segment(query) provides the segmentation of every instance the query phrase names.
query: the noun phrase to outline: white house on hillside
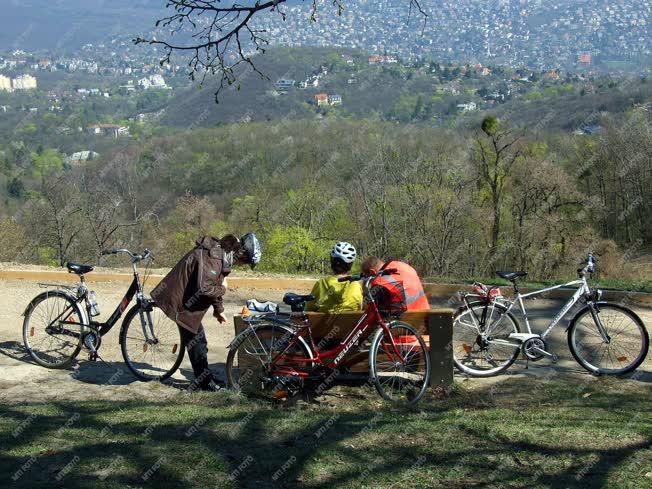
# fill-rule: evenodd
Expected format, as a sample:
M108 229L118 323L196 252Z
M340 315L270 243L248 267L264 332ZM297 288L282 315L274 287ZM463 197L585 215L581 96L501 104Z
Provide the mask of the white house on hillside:
M462 104L458 104L457 107L459 109L463 112L474 111L478 108L475 102L467 102L469 103Z
M96 124L94 125L88 126L87 130L90 134L97 135L103 135L110 136L116 138L120 136L129 136L129 128L126 126L114 124Z
M96 158L100 156L99 153L92 151L83 151L79 152L76 152L65 158L65 162L69 164L79 164Z
M12 80L12 88L15 90L22 90L37 89L37 82L36 78L30 75L25 74L18 77Z

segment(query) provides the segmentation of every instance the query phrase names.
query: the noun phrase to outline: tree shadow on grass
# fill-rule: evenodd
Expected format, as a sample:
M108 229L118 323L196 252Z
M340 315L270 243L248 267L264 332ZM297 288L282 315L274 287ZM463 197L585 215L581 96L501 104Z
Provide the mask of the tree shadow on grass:
M586 447L551 439L544 433L534 439L531 433L502 435L492 413L501 408L501 398L494 396L483 406L480 401L490 393L478 392L472 398L446 401L429 400L418 410L397 409L387 405L360 401L336 409L276 408L266 403L254 403L234 394L191 396L174 404L143 401L67 403L16 407L0 406L3 439L0 466L4 485L20 488L61 487L71 488L136 487L215 487L263 488L300 487L319 489L338 487L430 487L439 484L449 487L576 487L606 487L609 476L639 451L651 448L649 439L598 450ZM640 399L628 393L619 398L620 409L635 409ZM533 396L524 396L522 410L535 409L540 402ZM569 408L587 409L587 400L573 398L567 403ZM606 410L611 404L599 398L591 407ZM517 421L506 420L505 428ZM614 427L604 426L606 434Z

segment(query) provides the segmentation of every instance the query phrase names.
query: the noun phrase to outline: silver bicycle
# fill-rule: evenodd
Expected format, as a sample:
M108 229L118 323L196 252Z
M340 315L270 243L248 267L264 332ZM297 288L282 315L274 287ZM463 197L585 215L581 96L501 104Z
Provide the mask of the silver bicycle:
M623 375L634 370L644 361L649 349L649 336L644 324L637 314L622 305L601 300L602 291L588 287L586 275L594 273L596 260L590 253L582 268L578 269L578 279L570 282L523 294L519 292L518 279L526 276L527 272L497 272L498 276L512 282L515 296L512 301L502 297L497 287L486 288L478 283L474 293L463 295L464 305L457 312L454 318L453 337L453 352L455 365L461 372L478 377L489 377L503 372L512 365L521 352L528 360L534 361L547 358L556 363L558 356L549 351L546 339L567 313L579 302L585 305L571 318L567 332L568 346L574 358L582 367L595 374ZM576 292L560 310L541 334L532 332L523 299L543 294L563 287L577 287ZM516 308L520 309L525 322L525 331L512 312Z

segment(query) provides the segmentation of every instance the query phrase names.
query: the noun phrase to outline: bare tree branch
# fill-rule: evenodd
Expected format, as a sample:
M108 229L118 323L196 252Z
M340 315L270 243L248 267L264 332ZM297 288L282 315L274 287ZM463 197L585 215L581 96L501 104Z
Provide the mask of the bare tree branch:
M166 7L174 12L156 22L156 27L169 28L169 37L186 33L190 38L187 43L175 43L169 40L137 38L133 39L134 44L147 44L162 47L165 53L160 61L161 65L170 63L172 55L176 53L189 53L188 75L191 80L199 79L202 84L208 75L218 75L219 84L215 94L215 102L223 89L236 83L238 79L237 69L241 65L249 67L262 78L268 77L256 67L252 59L253 55L264 52L269 43L264 30L258 30L252 27L252 21L256 15L267 12L279 14L282 20L286 20L286 13L279 8L287 0L250 0L250 4L246 5L235 3L226 6L219 0L168 0ZM409 0L408 22L413 9L423 17L425 26L427 15L419 0ZM331 0L339 16L344 10L343 0ZM317 0L311 0L311 21L316 22Z

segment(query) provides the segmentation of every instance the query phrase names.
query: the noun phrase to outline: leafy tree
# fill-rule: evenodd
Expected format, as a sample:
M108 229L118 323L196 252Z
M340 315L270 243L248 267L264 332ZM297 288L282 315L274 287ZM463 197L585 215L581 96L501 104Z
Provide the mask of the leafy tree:
M33 171L34 177L38 179L43 179L59 172L63 169L63 157L56 149L46 149L41 154L37 153L32 153Z
M324 271L329 255L329 243L320 241L306 229L298 226L275 226L267 238L265 251L266 257L265 264L262 269L269 267L274 270L291 273L306 271Z
M513 136L511 129L502 129L496 118L488 117L482 121L481 127L484 137L477 136L475 140L475 146L472 156L472 160L477 170L480 184L488 190L492 213L492 220L490 248L492 254L497 254L501 227L502 207L505 188L515 162L521 155L521 150L518 145L521 136Z
M39 232L32 236L35 242L35 248L47 247L54 250L58 265L62 267L70 257L69 252L75 247L78 237L86 225L78 220L81 209L80 195L74 183L69 176L53 176L42 180L38 193L28 204L25 214L25 220L29 229L38 229Z
M20 199L25 195L25 187L23 181L18 177L13 177L8 181L7 186L7 191L12 197Z

